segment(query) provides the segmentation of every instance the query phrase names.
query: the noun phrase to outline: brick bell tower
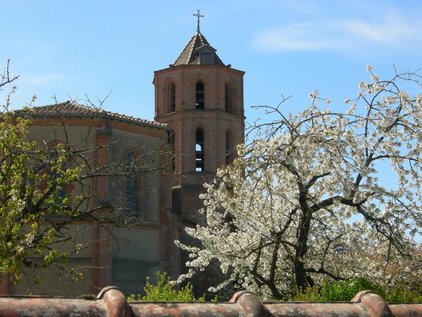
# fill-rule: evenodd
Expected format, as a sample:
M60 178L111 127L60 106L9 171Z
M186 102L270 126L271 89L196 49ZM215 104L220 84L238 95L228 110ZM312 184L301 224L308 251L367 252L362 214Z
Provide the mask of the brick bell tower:
M231 163L236 154L236 146L244 141L243 71L236 70L223 63L214 49L200 32L199 24L202 14L194 14L198 19L197 30L178 57L175 62L165 69L155 71L153 83L155 87L155 120L167 124L173 130L168 140L174 149L172 189L172 211L180 216L181 220L187 225L198 223L198 211L202 205L198 196L204 190L202 183L211 181L215 175L217 168Z

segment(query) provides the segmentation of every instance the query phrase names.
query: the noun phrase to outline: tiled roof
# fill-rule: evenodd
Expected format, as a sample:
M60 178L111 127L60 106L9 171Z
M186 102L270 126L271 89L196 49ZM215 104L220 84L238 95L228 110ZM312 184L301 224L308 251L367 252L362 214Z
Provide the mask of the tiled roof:
M200 32L196 32L195 34L188 43L183 50L179 56L173 64L175 66L182 65L195 64L199 64L197 51L201 48L208 46L212 51L214 56L213 63L215 65L225 65L218 56L215 49L211 47L211 46L206 39Z
M55 118L100 118L121 121L133 124L158 128L164 128L168 126L163 123L152 121L108 111L98 108L92 106L82 105L72 101L65 101L65 102L49 105L30 108L29 112L25 111L24 113L34 118L48 118L46 117ZM19 111L16 114L23 114L23 112Z
M124 317L169 316L173 317L180 316L218 316L222 317L229 316L269 317L282 316L292 316L315 317L321 316L360 317L392 316L399 317L416 317L422 315L422 304L387 304L382 297L370 291L362 291L356 294L350 302L328 302L324 303L310 302L263 302L255 295L247 291L241 291L233 295L229 302L220 302L216 303L210 302L192 303L184 302L180 303L174 302L152 302L128 301L125 295L118 288L110 286L102 289L97 296L85 295L79 298L67 298L40 296L0 297L0 316L73 316L88 317L93 316Z

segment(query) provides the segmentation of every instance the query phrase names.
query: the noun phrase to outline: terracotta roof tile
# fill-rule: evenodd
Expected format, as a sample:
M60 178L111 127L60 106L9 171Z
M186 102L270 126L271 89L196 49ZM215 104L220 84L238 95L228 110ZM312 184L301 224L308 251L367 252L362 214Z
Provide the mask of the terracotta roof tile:
M252 317L271 316L297 316L310 317L327 316L350 317L373 317L380 316L413 317L422 316L422 304L387 304L382 297L370 291L361 291L349 302L329 302L325 303L309 302L263 302L255 295L247 291L241 291L233 295L230 301L214 303L210 302L193 303L183 302L128 302L126 297L118 288L111 286L102 289L97 296L84 296L80 298L69 298L34 296L0 297L0 316L97 316L120 317L169 316L173 317L180 316L221 316L248 316Z
M165 128L168 126L163 123L152 121L113 112L107 111L103 109L85 105L83 105L70 101L65 101L65 102L49 105L30 108L29 112L25 112L25 114L29 114L31 117L38 118L42 117L63 118L81 117L96 118L101 118L121 121L133 124L158 128ZM21 111L17 111L18 115L23 113Z

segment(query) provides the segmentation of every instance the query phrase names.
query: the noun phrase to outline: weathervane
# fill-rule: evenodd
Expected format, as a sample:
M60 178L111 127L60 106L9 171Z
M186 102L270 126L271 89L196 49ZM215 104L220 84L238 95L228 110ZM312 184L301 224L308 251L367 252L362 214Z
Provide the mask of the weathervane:
M200 30L200 18L205 16L200 14L200 10L197 10L197 13L192 15L197 17L197 31L199 34Z

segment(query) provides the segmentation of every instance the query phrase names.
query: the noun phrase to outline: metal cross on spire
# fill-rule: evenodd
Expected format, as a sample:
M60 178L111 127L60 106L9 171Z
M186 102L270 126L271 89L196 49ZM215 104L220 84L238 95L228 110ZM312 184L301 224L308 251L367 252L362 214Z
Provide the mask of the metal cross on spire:
M200 14L200 10L197 10L197 13L192 15L197 17L197 31L199 34L200 30L200 18L205 16Z

